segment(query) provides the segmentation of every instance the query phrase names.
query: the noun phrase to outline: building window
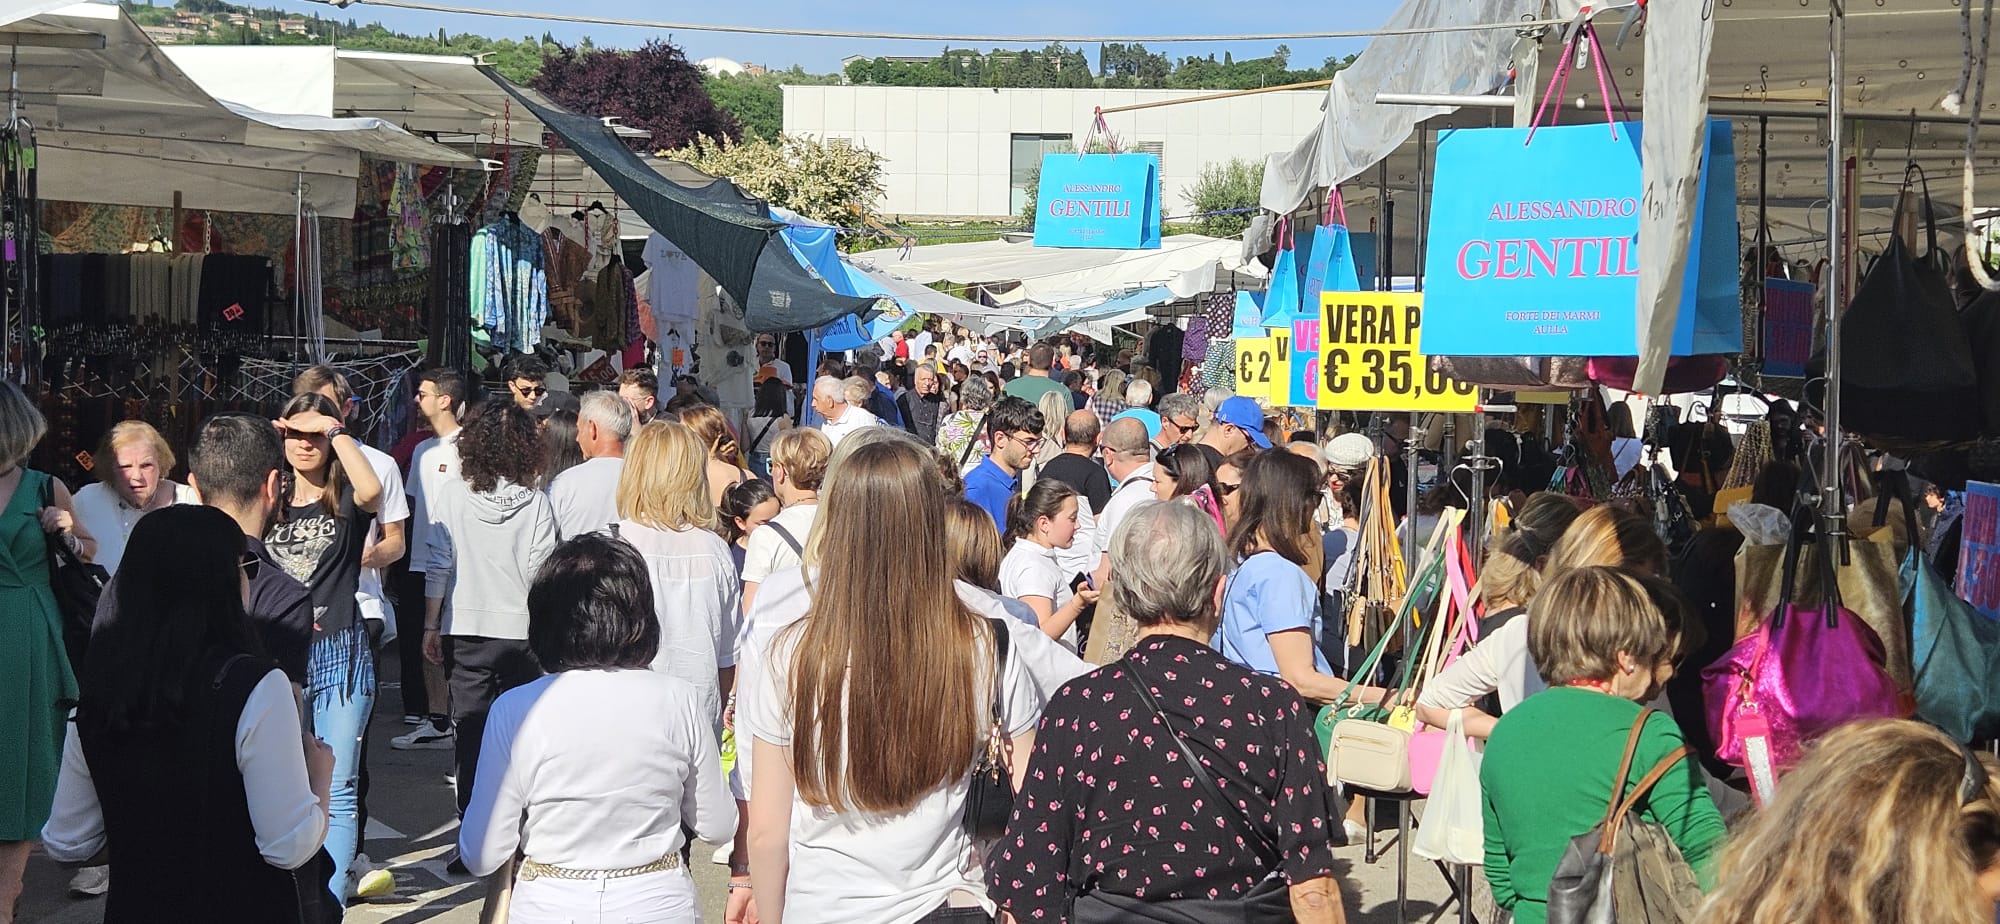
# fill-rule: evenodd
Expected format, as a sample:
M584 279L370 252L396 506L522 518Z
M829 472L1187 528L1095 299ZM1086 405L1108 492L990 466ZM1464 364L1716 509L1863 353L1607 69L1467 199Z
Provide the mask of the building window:
M1137 153L1146 153L1155 155L1158 160L1160 174L1164 176L1166 164L1164 154L1164 143L1160 141L1143 141L1138 143L1133 150Z
M1025 207L1030 190L1039 174L1039 167L1045 154L1073 150L1073 140L1070 134L1018 134L1011 134L1010 160L1011 211L1017 215Z

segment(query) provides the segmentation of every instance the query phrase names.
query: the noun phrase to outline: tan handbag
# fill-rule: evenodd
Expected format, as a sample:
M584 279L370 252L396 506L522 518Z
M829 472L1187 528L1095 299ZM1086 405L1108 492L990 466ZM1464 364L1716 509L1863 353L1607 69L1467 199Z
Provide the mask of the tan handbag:
M1330 780L1373 791L1395 793L1412 791L1412 779L1409 756L1411 731L1370 719L1349 718L1335 722L1333 730L1333 752L1328 762Z

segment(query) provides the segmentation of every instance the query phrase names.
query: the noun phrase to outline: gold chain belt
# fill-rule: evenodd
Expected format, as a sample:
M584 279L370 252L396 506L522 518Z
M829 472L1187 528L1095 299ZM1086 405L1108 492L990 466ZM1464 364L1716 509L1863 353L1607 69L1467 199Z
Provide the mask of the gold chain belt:
M625 878L682 868L682 859L678 850L660 859L644 865L612 870L579 870L552 866L525 859L521 862L517 879L524 881L531 881L538 878L587 881Z

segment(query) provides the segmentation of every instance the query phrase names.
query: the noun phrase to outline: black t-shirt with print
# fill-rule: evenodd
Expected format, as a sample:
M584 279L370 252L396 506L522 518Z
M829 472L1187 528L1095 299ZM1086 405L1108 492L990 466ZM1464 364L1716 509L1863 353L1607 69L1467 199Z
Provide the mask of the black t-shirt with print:
M364 545L373 515L356 508L351 488L342 488L338 515L329 514L319 502L288 507L282 520L272 527L264 542L270 558L306 588L312 603L316 639L353 625L358 615L357 593Z

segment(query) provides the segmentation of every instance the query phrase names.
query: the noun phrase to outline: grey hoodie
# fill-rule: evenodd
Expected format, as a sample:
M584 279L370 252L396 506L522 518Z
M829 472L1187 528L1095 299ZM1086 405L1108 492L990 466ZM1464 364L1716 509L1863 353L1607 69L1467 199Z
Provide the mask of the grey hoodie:
M444 635L526 640L529 620L526 603L529 581L558 541L554 512L548 497L537 490L503 481L491 492L474 492L464 478L450 479L428 506L434 523L425 531L423 554L427 598L447 600L442 629Z

